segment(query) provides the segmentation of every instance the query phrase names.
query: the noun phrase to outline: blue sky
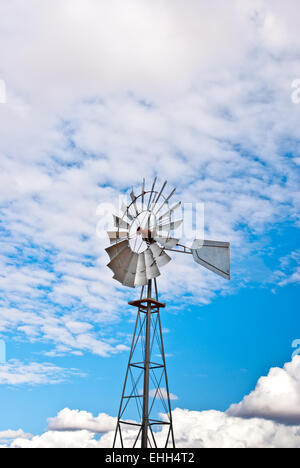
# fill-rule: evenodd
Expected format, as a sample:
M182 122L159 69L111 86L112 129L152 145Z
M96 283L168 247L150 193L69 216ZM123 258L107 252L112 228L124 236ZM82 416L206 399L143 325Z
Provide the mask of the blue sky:
M295 81L300 78L298 30L300 11L296 0L268 2L264 0L224 3L214 0L209 5L191 0L188 8L179 0L173 2L127 1L66 0L42 2L14 0L0 4L0 39L3 51L0 66L0 78L6 84L6 99L0 106L0 338L6 341L7 363L0 366L0 445L25 446L109 446L119 403L135 316L126 303L139 294L112 281L105 249L109 243L97 235L98 221L112 223L110 206L145 178L149 188L155 175L177 187L176 198L184 203L205 203L205 238L231 242L232 278L228 283L179 254L163 270L158 284L162 300L168 302L162 316L171 392L179 398L172 402L180 443L194 446L281 445L299 446L300 357L292 359L292 341L300 339L299 300L300 267L299 232L299 126L300 108ZM255 433L258 417L263 428L261 439L236 439L231 426ZM197 428L197 435L186 435L190 419Z

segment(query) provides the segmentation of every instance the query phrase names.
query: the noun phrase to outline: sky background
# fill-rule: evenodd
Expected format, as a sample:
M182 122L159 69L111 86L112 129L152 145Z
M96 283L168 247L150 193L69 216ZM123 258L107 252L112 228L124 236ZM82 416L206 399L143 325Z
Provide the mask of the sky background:
M185 203L205 203L205 238L231 242L232 281L228 282L194 264L189 256L179 255L163 269L159 282L160 298L168 304L162 315L170 388L177 399L173 399L175 434L180 446L300 446L300 357L292 357L294 340L300 339L299 299L300 155L299 123L300 115L300 9L298 0L246 0L240 1L162 0L0 0L0 79L6 84L6 100L0 104L0 338L6 342L7 363L0 365L0 446L110 446L117 413L135 318L127 303L140 293L113 282L105 249L109 243L97 235L97 223L110 221L109 204L139 185L145 176L149 189L155 175L177 189L175 198Z

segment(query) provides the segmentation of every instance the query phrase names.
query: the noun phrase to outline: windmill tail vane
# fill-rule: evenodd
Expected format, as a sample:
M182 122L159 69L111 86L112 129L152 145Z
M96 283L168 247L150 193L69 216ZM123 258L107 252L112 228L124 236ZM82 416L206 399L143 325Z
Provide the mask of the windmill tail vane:
M148 191L145 186L145 180L143 180L138 195L131 191L129 205L123 203L119 216L113 215L114 229L107 232L111 244L106 250L110 260L107 266L112 270L114 279L123 285L132 288L141 287L140 299L128 303L137 309L137 316L121 400L113 446L126 446L148 448L175 446L169 387L167 373L160 314L160 310L166 305L158 300L157 278L161 275L160 269L171 261L171 251L190 255L197 264L226 279L230 280L230 244L226 242L195 239L191 247L183 246L173 232L183 224L181 217L177 218L176 214L181 206L181 202L170 203L176 189L166 192L167 181L157 188L157 177Z

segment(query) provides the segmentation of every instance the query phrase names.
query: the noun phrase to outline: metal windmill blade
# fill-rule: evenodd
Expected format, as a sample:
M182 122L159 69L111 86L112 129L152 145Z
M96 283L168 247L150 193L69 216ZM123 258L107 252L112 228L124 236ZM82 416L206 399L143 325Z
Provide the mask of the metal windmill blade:
M230 280L230 243L226 242L222 242L205 240L204 241L194 240L192 247L192 252L195 262L203 266L209 270L223 277L228 280Z

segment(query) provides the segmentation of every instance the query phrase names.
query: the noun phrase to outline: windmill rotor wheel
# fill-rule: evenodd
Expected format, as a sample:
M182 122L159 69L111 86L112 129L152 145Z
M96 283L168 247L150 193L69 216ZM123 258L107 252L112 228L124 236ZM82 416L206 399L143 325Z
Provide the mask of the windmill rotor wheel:
M160 276L160 268L170 262L171 258L164 250L173 248L178 243L179 239L173 237L173 231L182 225L182 219L174 219L174 214L181 205L180 201L171 206L169 202L175 191L174 189L167 197L163 193L166 183L160 191L154 190L156 178L150 190L145 190L143 181L141 193L136 196L132 190L130 194L131 200L128 205L122 204L120 216L113 215L115 230L107 232L111 245L106 250L110 258L108 266L114 273L114 279L124 285L132 288L146 285L148 281Z

